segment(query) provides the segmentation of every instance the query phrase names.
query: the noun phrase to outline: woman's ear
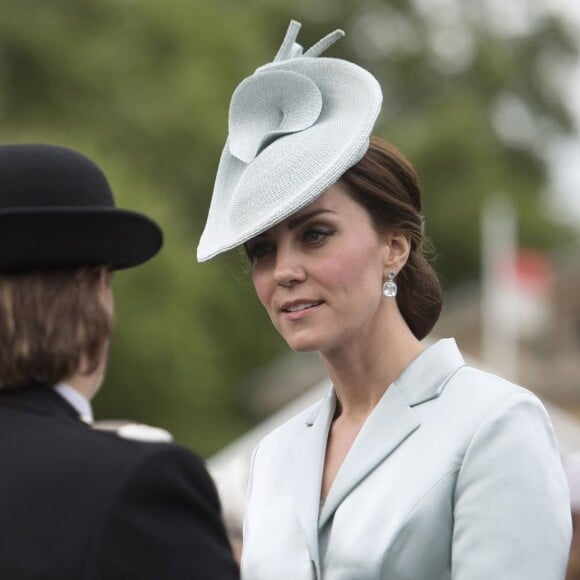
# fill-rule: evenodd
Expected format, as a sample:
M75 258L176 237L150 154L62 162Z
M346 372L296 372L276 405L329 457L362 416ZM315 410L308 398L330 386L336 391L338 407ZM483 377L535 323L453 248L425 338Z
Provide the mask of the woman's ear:
M409 238L403 233L399 231L394 231L387 234L387 237L385 247L385 272L386 274L393 269L396 273L400 272L407 262L411 248L411 244Z

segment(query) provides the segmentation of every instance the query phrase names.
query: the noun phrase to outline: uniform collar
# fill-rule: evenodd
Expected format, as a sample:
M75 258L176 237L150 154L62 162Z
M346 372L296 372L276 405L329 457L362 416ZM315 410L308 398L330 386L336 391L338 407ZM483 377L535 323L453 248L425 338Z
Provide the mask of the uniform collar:
M65 383L59 383L53 389L74 408L78 413L81 420L88 424L92 424L94 419L91 404L84 396L71 386Z
M0 404L14 406L32 412L68 420L73 419L76 421L80 420L79 412L50 386L32 380L31 382L20 387L0 390Z

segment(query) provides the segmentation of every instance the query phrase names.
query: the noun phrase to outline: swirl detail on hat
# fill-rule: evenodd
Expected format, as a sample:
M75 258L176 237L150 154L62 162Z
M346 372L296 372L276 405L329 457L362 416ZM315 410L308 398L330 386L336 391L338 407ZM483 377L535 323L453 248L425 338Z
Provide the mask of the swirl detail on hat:
M301 74L290 71L272 70L260 73L246 79L238 86L232 97L229 119L229 147L231 154L246 163L251 163L261 150L279 137L306 129L314 124L318 118L322 109L322 96L315 82Z

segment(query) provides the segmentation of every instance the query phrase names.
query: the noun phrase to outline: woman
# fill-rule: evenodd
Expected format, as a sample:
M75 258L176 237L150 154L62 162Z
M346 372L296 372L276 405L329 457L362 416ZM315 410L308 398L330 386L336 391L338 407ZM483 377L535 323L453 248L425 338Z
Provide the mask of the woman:
M368 72L342 60L316 57L342 33L331 34L304 54L294 42L299 25L292 23L275 61L259 69L235 90L230 111L230 135L221 159L208 220L198 251L200 261L243 243L252 263L252 277L258 296L279 333L295 351L319 350L333 385L325 399L272 432L257 447L252 462L241 574L248 580L327 578L333 580L519 580L564 579L571 531L568 492L551 423L542 405L533 394L500 378L467 366L451 338L427 347L421 341L434 326L441 310L441 288L422 252L426 243L417 178L410 164L392 146L370 135L381 103L380 87Z

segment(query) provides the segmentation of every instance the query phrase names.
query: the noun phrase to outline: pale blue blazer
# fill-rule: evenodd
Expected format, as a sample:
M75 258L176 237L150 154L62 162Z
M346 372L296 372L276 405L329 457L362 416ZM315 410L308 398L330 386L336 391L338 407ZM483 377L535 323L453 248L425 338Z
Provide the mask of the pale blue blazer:
M244 528L242 578L250 580L564 580L571 534L569 495L552 426L543 405L531 392L495 376L467 366L452 339L440 340L422 353L388 389L365 423L338 472L324 505L320 507L320 490L327 437L335 406L334 392L268 435L254 452L249 485L249 502Z

